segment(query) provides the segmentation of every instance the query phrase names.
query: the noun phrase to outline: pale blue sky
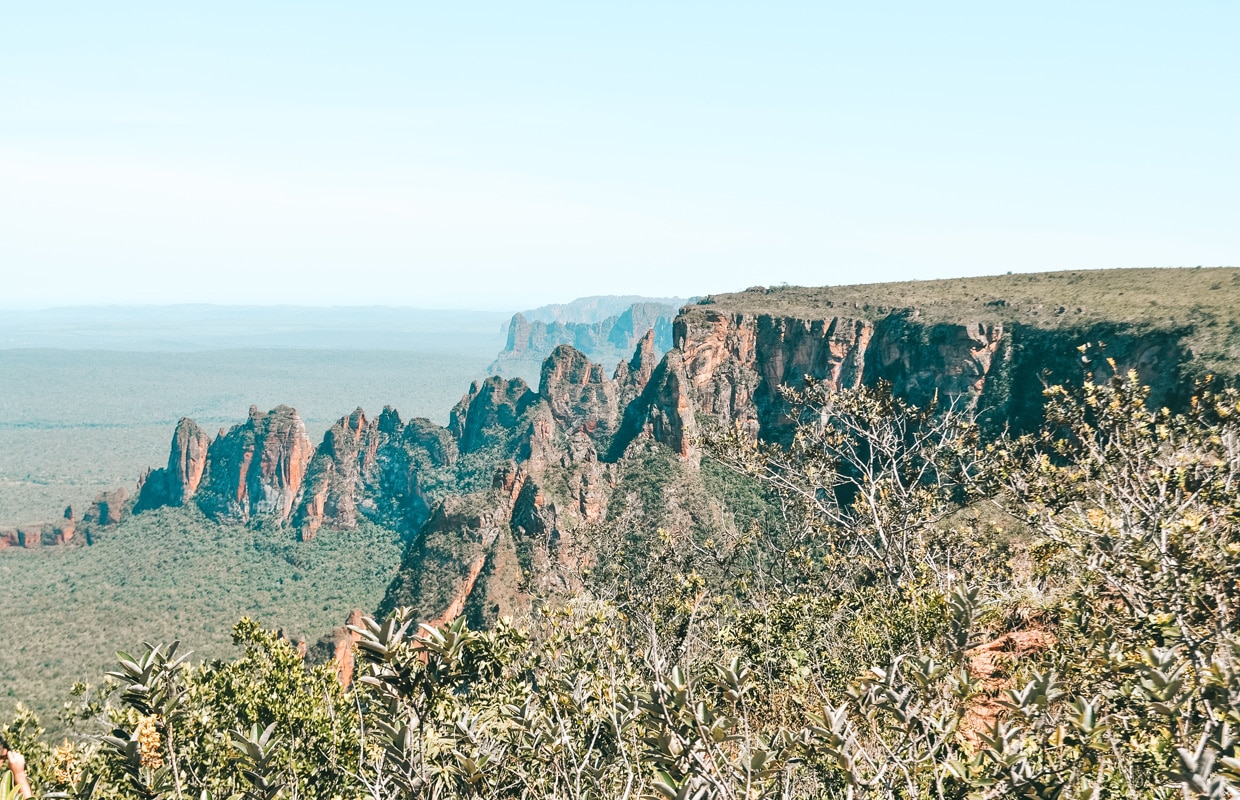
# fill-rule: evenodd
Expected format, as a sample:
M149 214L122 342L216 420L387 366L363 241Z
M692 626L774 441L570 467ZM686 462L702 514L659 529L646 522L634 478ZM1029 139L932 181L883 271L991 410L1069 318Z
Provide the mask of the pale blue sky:
M0 308L99 303L237 302L515 308L597 293L692 294L779 283L828 284L1069 268L1240 264L1240 2L991 3L211 3L6 3L0 11Z

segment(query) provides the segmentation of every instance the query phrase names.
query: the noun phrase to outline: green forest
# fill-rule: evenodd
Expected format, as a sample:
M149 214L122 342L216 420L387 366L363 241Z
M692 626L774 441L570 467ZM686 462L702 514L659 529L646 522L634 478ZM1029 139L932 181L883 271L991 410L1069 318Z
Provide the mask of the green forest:
M982 434L971 410L948 403L914 407L883 386L834 392L815 382L785 393L799 423L787 446L764 445L732 430L711 430L703 437L705 483L735 522L723 536L659 513L620 515L579 533L599 554L567 582L574 591L542 593L530 614L475 631L462 620L431 628L402 608L356 627L353 679L343 686L335 664L309 664L287 638L246 617L231 632L241 655L204 661L173 642L121 641L111 670L75 687L52 737L34 714L20 709L2 733L26 757L37 792L77 798L940 798L1232 797L1240 791L1240 649L1235 614L1240 601L1240 392L1203 385L1181 412L1149 407L1147 389L1131 374L1047 389L1041 428L1028 434ZM652 462L633 497L653 513L671 485ZM156 527L170 518L151 515L141 523Z

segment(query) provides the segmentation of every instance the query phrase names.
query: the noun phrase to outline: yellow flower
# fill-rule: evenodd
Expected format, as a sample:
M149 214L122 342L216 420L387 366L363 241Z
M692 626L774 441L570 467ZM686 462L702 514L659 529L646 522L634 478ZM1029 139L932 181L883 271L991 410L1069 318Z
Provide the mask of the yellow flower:
M140 716L135 733L139 746L140 767L151 769L159 769L164 763L160 751L162 740L158 728L159 718L154 715Z
M78 761L74 747L67 739L60 745L52 750L53 766L53 778L56 783L62 785L70 785L75 784L81 779L83 770Z

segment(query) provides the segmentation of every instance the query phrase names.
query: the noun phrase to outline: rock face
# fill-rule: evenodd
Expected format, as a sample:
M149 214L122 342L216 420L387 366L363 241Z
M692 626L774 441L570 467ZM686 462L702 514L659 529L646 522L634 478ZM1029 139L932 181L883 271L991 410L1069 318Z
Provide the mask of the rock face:
M421 617L443 623L463 614L478 626L527 607L532 593L562 588L579 556L571 535L577 524L600 522L615 478L612 466L602 454L619 434L620 398L641 396L652 373L652 336L641 339L631 361L620 365L612 377L575 348L565 345L555 348L544 364L538 393L531 392L519 378L509 382L494 378L472 388L455 410L450 428L463 454L477 449L481 442L506 442L512 460L497 466L489 488L444 499L409 546L398 577L390 588L380 612L410 604ZM480 440L478 431L492 431Z
M199 491L198 505L209 515L222 520L245 522L255 515L270 515L282 520L290 515L312 454L312 447L297 411L287 406L279 406L264 415L253 405L248 420L219 435L208 449L206 473Z
M1048 331L1026 326L1013 330L1000 319L921 323L915 310L898 309L875 319L826 313L820 319L722 311L709 305L687 307L676 320L673 353L680 353L693 411L730 425L737 424L751 435L779 441L789 433L792 424L779 387L800 387L808 376L837 390L888 381L897 393L918 405L933 401L978 405L1021 427L1036 423L1044 380L1079 380L1081 373L1078 344L1105 340L1119 370L1134 369L1153 386L1155 403L1172 396L1181 382L1179 365L1188 359L1174 337L1114 326ZM649 422L657 427L659 416L672 423L679 416L671 405L684 403L679 393L671 392L653 407L660 413ZM1109 377L1109 367L1100 361L1096 379ZM675 449L675 435L667 442Z
M0 550L10 547L37 548L45 545L62 545L73 539L77 529L77 524L72 507L67 507L61 520L56 523L36 523L9 530L0 531ZM124 491L120 490L120 497L124 498ZM123 498L120 506L123 508Z
M474 381L469 391L453 409L450 416L449 429L456 440L461 453L470 453L480 449L488 444L495 430L510 430L538 399L537 394L531 390L524 380L517 378L509 380L494 376L480 383Z
M169 504L174 505L182 505L195 495L205 474L210 438L194 421L188 418L182 418L178 424L173 437L167 469L168 476Z
M178 423L173 434L167 466L150 471L142 481L138 491L138 511L165 505L182 506L191 500L197 492L205 475L211 438L192 419L182 418Z
M128 492L123 487L118 489L99 493L92 503L84 518L83 522L92 525L104 526L117 524L122 520L127 510L127 504L130 498Z
M66 507L61 521L59 525L53 526L51 533L54 544L64 544L73 539L76 532L76 521L72 507Z
M691 380L686 370L684 356L680 351L674 349L668 353L651 374L639 395L626 408L623 427L610 449L609 460L618 460L634 440L645 437L665 445L681 458L687 460L697 459L694 441L697 434L696 416L699 410L694 405Z
M470 610L474 618L485 620L518 610L521 600L517 585L520 572L516 556L516 549L509 526L513 509L512 492L500 488L464 496L448 496L436 509L406 553L398 576L388 590L382 608L388 610L400 606L412 606L419 618L446 622Z
M619 384L607 377L601 364L593 364L585 354L567 345L559 345L544 362L538 395L549 405L552 416L566 429L572 431L580 430L592 436L609 437L614 434L619 413Z
M652 345L660 355L670 349L672 342L672 323L678 306L656 302L636 302L620 313L597 322L534 321L521 314L514 315L508 327L508 337L506 345L489 369L489 373L513 376L532 375L557 346L570 345L594 363L613 364L622 359L627 359L646 334L652 334Z
M337 528L354 528L358 521L357 503L365 494L367 480L374 472L380 439L377 423L368 422L362 409L358 408L350 415L341 419L326 433L309 466L304 491L298 511L303 538L311 538L326 520L331 520Z
M674 347L658 360L651 333L638 341L634 355L608 378L602 367L570 345L556 346L543 364L537 394L520 382L492 380L473 387L454 413L450 430L464 454L501 443L514 462L498 469L491 489L445 499L413 542L380 611L411 604L423 618L442 622L463 614L476 626L523 607L530 595L553 588L585 554L571 538L578 523L604 520L623 489L622 472L670 450L682 471L695 469L699 426L704 418L739 427L750 435L778 441L790 434L793 422L780 388L800 386L809 378L839 390L886 381L913 403L950 402L995 409L1007 419L1020 417L1021 402L1040 409L1041 380L1047 373L1065 381L1079 374L1079 343L1105 338L1118 369L1136 368L1145 379L1174 386L1166 377L1186 355L1173 334L1157 338L1139 330L1101 327L1049 331L993 319L925 322L913 309L824 308L821 316L733 311L705 305L686 308L675 323ZM692 480L659 500L674 510L680 494L694 491ZM685 520L703 513L690 505L678 511ZM1109 377L1109 364L1095 378Z
M867 363L874 363L871 348L877 328L870 320L833 316L821 319L801 319L762 315L720 313L708 307L689 311L676 320L675 347L683 353L684 369L694 409L727 424L738 424L751 435L777 438L788 426L787 409L778 392L780 387L803 385L806 375L827 383L835 389L855 388L867 380ZM908 362L914 355L888 343L883 352L888 376L896 372L894 365ZM916 362L920 368L923 354L917 353Z
M151 472L141 486L136 510L192 502L214 519L243 522L258 517L291 524L305 538L373 521L405 535L408 549L379 612L408 604L424 620L445 622L463 614L476 626L527 608L535 595L570 588L577 568L594 557L575 536L583 523L613 522L619 515L657 512L679 525L716 525L719 504L704 499L697 444L700 427L711 420L768 440L785 440L793 426L780 388L802 386L808 377L838 391L884 381L913 403L944 402L974 404L1001 423L1037 422L1043 380L1073 380L1081 375L1080 343L1106 341L1109 360L1095 359L1095 379L1132 367L1154 387L1153 402L1171 402L1181 384L1179 366L1189 359L1182 331L1104 322L1049 328L1011 318L1012 309L979 299L972 315L953 319L893 303L837 302L816 290L792 310L778 307L779 294L756 290L687 307L677 317L664 355L657 309L632 308L589 336L632 348L612 372L571 342L553 340L581 332L514 317L509 350L525 355L546 347L536 392L522 379L493 376L470 386L443 427L423 419L404 420L390 407L371 419L360 408L337 421L313 451L297 412L283 405L263 415L253 408L247 421L211 439L190 420L181 420L173 437L167 466ZM75 535L71 513L59 530L0 532L0 546L32 546ZM98 497L82 524L113 524L129 505L127 497ZM350 640L344 628L330 648L340 664ZM656 530L649 515L636 519L640 530ZM1043 319L1023 304L1029 319Z
M427 473L454 464L458 455L456 441L448 431L420 417L404 424L395 410L387 406L376 420L367 420L361 408L338 421L327 433L312 459L294 519L303 539L312 538L323 525L333 529L352 529L365 517L399 531L414 531L429 517L432 500L423 484Z

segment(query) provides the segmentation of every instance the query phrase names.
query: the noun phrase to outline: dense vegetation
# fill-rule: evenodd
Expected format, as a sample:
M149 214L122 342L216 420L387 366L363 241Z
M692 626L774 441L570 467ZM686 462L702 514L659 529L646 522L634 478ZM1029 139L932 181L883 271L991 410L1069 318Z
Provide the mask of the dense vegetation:
M4 586L5 612L0 618L0 673L5 676L0 712L11 713L19 700L36 711L56 730L64 727L56 716L74 682L95 680L114 657L115 649L139 642L183 638L201 660L233 656L230 629L242 615L312 642L343 623L354 607L375 608L399 564L401 545L395 533L366 524L350 532L333 531L310 542L296 542L293 531L216 524L191 508L167 508L131 517L119 525L100 530L95 545L5 551L0 563L0 586Z
M1021 438L982 440L969 414L955 408L912 408L882 387L833 395L812 384L789 397L803 419L789 449L767 448L722 431L711 438L710 482L745 500L733 514L750 525L719 541L674 515L646 537L638 559L632 537L614 535L614 519L588 536L603 549L573 596L545 596L530 616L476 632L462 623L421 630L401 611L360 628L358 679L345 691L328 668L306 667L288 643L245 619L234 629L243 657L191 667L171 645L123 656L110 685L80 692L79 730L109 730L52 748L27 714L6 728L45 789L99 797L745 798L1228 797L1240 793L1240 651L1234 610L1240 605L1240 393L1201 393L1181 416L1147 407L1147 392L1129 375L1107 383L1049 390L1044 430ZM643 504L676 486L669 472L629 493Z

